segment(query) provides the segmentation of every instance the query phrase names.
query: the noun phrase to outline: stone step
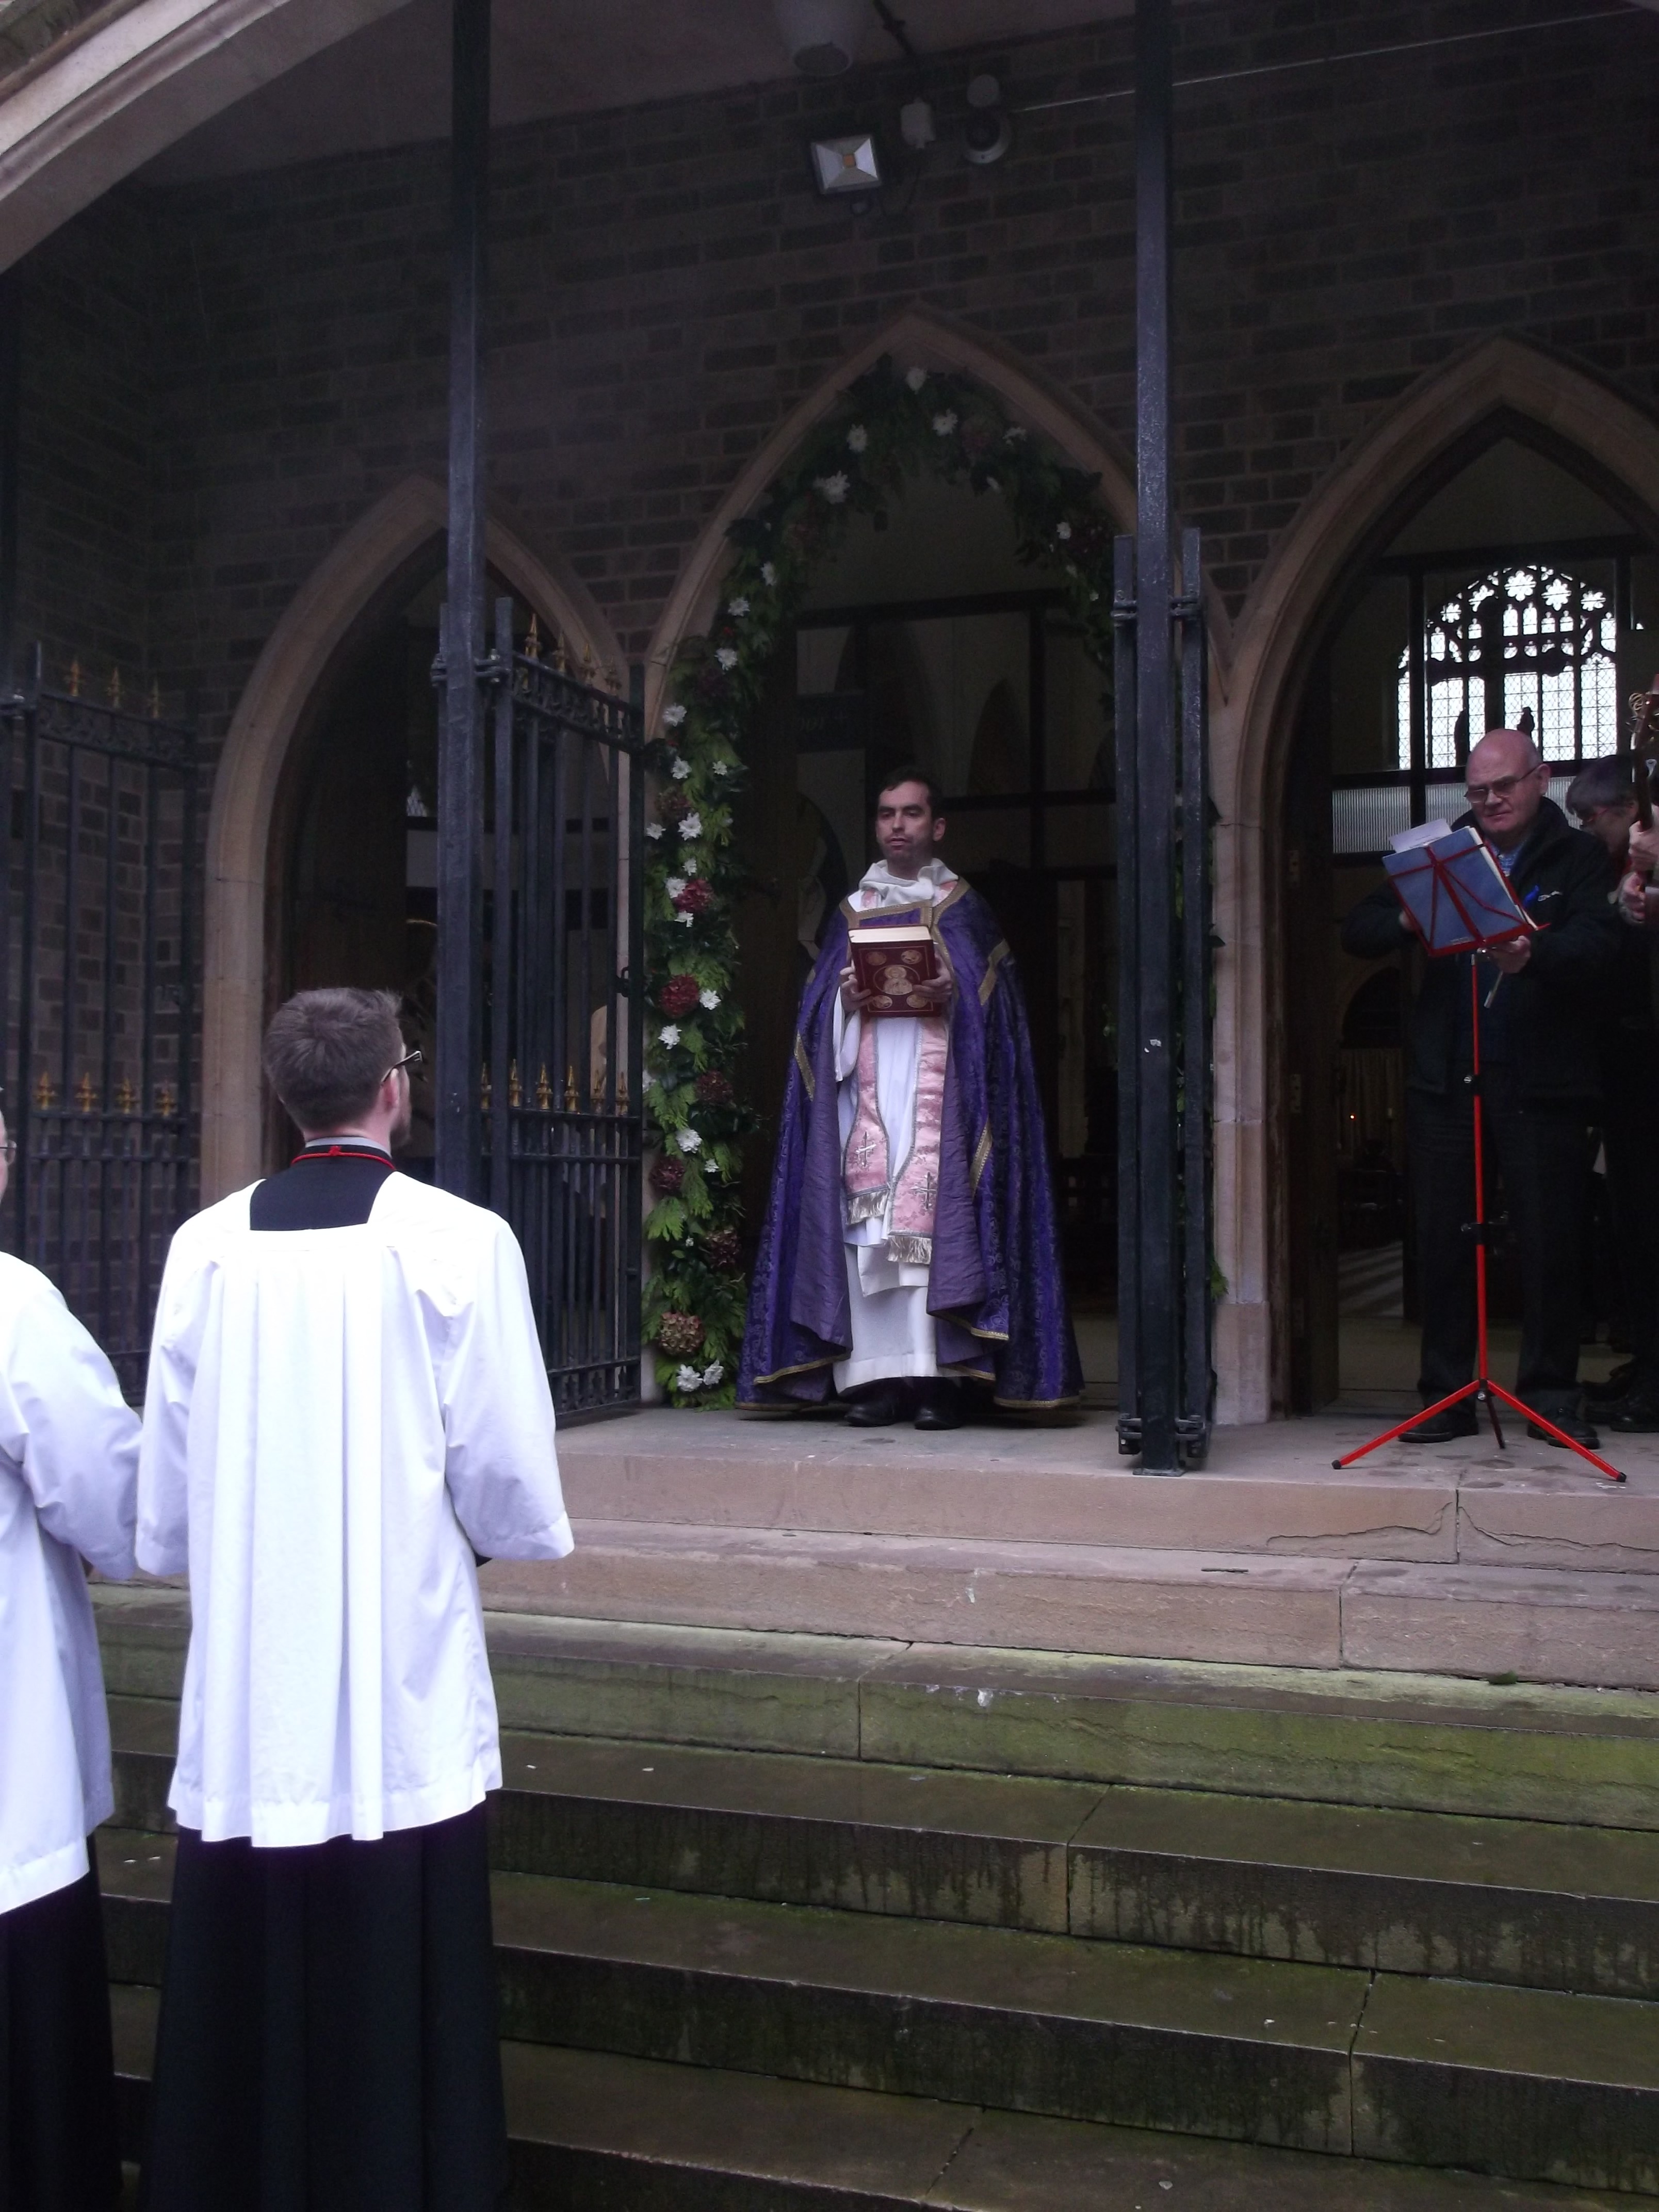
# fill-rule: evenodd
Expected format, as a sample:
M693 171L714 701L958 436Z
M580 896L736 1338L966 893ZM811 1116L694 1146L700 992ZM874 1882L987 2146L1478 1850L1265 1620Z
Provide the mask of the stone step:
M562 1562L493 1562L480 1573L488 1604L514 1612L737 1629L1320 1668L1350 1667L1638 1688L1659 1688L1659 1575L1522 1567L1407 1564L1316 1557L833 1534L665 1523L580 1522L575 1553Z
M945 2102L508 2041L502 2057L517 2204L525 2212L578 2205L607 2212L1077 2212L1080 2206L1150 2209L1168 2203L1194 2212L1327 2212L1338 2201L1351 2212L1614 2212L1629 2197L1307 2154L1016 2114ZM117 2055L135 2145L153 2046L155 1998L149 1989L113 1989Z
M1132 1660L861 1639L492 1614L487 1623L498 1705L507 1728L836 1757L874 1762L1649 1830L1659 1829L1659 1702L1648 1694L1382 1673ZM115 1708L131 1699L157 1755L170 1757L189 1614L181 1592L94 1587L106 1675ZM141 1808L123 1816L143 1823L161 1817Z
M494 1906L505 2029L509 2039L1134 2128L1659 2194L1659 2006L1620 1999L1234 1959L990 1928L927 1923L511 1874L495 1877ZM165 1839L106 1832L100 1852L114 1979L154 1984L161 1969L170 1848Z
M562 1435L560 1458L568 1509L582 1521L1118 1547L1644 1571L1659 1566L1659 1455L1654 1438L1620 1438L1613 1455L1630 1480L1616 1488L1562 1454L1513 1431L1504 1453L1486 1437L1431 1452L1396 1443L1340 1472L1331 1462L1376 1432L1376 1418L1346 1416L1216 1431L1204 1468L1177 1481L1145 1480L1117 1453L1114 1415L1093 1414L1064 1426L970 1428L944 1434L853 1429L830 1418L760 1421L728 1413L684 1416L660 1407Z
M504 1789L493 1801L493 1859L500 1869L1261 1957L1648 1998L1659 1997L1659 1838L1652 1833L890 1766L871 1763L512 1732L503 1738ZM164 1829L169 1747L157 1747L168 1707L115 1701L117 1819L134 1829Z

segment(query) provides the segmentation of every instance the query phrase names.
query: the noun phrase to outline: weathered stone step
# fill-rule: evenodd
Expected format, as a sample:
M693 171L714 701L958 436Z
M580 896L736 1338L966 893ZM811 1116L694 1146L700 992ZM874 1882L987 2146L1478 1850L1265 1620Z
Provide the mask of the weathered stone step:
M501 1869L1263 1957L1641 1997L1659 1997L1659 1838L1651 1833L900 1767L853 1761L517 1732L503 1738L504 1789L493 1802L495 1863ZM168 1706L121 1699L114 1706L118 1819L127 1827L163 1829L170 1753L158 1750Z
M1493 1565L1423 1565L1324 1557L843 1534L669 1523L579 1522L576 1553L562 1562L495 1561L480 1573L488 1603L521 1612L795 1633L825 1634L1304 1668L1358 1667L1624 1687L1659 1687L1659 1575Z
M578 2205L615 2212L1079 2212L1079 2207L1178 2206L1194 2212L1326 2212L1339 2201L1347 2212L1613 2212L1627 2197L1350 2159L1341 2160L1243 2145L1184 2138L581 2051L507 2042L503 2064L519 2212ZM148 1989L114 1989L117 2061L126 2094L130 2142L136 2143L154 2036L155 1996Z
M495 1613L488 1618L490 1656L502 1722L511 1729L805 1753L919 1767L952 1768L1659 1831L1659 1699L1647 1693L1477 1681L1374 1671L1253 1668ZM189 1616L181 1592L94 1587L106 1675L119 1736L125 1699L143 1703L156 1756L170 1755Z

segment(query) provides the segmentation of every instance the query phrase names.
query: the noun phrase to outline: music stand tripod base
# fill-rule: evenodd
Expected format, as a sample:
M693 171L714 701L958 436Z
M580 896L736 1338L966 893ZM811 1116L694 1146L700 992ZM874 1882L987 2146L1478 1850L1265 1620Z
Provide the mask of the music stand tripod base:
M1473 1025L1473 1073L1471 1080L1474 1145L1475 1218L1472 1225L1475 1245L1478 1334L1478 1374L1474 1380L1331 1463L1338 1472L1429 1419L1473 1396L1485 1405L1499 1449L1507 1449L1498 1411L1498 1400L1585 1461L1612 1483L1625 1484L1626 1475L1492 1379L1489 1372L1486 1246L1483 1126L1480 1051L1480 1000L1477 967L1471 958L1470 978Z

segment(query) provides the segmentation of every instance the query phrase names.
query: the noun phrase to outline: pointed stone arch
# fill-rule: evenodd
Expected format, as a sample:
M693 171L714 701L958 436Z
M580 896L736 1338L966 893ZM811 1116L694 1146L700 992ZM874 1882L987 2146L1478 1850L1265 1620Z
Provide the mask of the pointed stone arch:
M414 476L394 487L362 515L301 585L267 640L236 707L215 773L206 842L204 905L203 1192L208 1201L242 1185L261 1172L260 1044L265 1019L270 844L284 769L313 702L366 625L414 585L441 550L447 508L443 488L431 478ZM486 558L517 595L579 655L588 649L600 666L619 665L622 657L610 626L574 573L537 555L502 524L489 523Z
M1102 498L1118 528L1133 529L1134 496L1132 472L1114 440L1073 398L1042 380L1037 372L986 336L920 306L908 308L852 352L783 418L742 469L696 539L659 618L647 656L646 711L651 726L665 701L665 678L684 641L706 629L714 611L720 582L731 556L727 533L732 524L754 511L811 428L834 408L847 386L889 355L900 366L963 374L996 394L1012 417L1042 436L1074 466L1100 478Z
M1279 821L1284 775L1307 668L1335 593L1439 485L1497 438L1514 435L1570 468L1659 539L1659 425L1632 401L1565 360L1507 336L1481 343L1413 387L1336 465L1281 538L1252 587L1232 633L1231 654L1215 660L1211 722L1212 789L1223 821L1217 833L1216 929L1225 947L1218 954L1215 1115L1218 1261L1231 1289L1217 1325L1222 1420L1263 1420L1272 1408L1273 1320L1285 1273L1280 1180L1273 1174L1279 1111L1276 1073L1285 1012L1277 943Z

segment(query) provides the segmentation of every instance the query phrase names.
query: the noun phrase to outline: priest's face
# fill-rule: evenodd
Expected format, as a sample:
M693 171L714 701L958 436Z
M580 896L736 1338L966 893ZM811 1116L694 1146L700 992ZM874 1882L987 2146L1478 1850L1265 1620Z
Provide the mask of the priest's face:
M878 844L891 873L901 879L915 878L942 838L945 829L944 818L934 817L927 787L916 781L904 781L878 794L875 828Z

